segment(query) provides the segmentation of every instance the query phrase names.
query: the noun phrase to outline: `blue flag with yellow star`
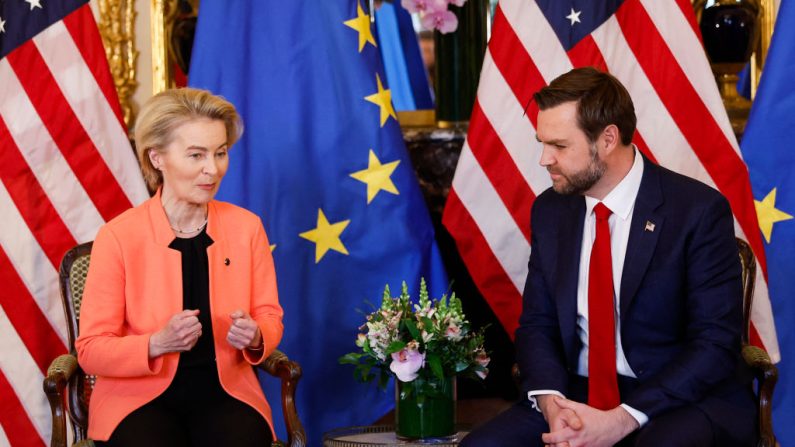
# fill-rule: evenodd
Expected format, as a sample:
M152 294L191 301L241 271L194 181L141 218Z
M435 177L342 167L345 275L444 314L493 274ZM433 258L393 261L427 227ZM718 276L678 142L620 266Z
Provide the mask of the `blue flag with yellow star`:
M741 145L743 156L748 165L760 228L764 236L768 273L768 284L780 349L779 378L773 399L774 429L781 446L795 445L795 379L795 279L795 194L795 91L792 86L792 80L795 76L795 0L782 0L770 49Z
M280 299L285 312L285 333L280 349L302 365L303 375L298 388L297 407L312 445L321 445L321 433L338 427L371 424L393 407L394 393L354 381L352 366L338 364L338 357L357 349L354 343L368 307L366 301L379 306L384 285L396 291L404 279L415 292L423 275L429 282L434 297L443 294L449 286L434 239L434 230L399 129L367 8L368 0L304 1L255 1L202 0L189 75L189 84L223 95L237 107L247 126L242 138L230 152L230 166L217 197L250 209L261 216L273 249ZM265 380L266 395L273 408L277 432L282 433L278 382Z

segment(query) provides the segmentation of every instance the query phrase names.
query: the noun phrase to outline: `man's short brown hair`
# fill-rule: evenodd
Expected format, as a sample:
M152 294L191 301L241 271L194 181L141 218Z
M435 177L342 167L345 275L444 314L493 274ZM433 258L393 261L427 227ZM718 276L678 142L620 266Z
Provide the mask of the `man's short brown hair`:
M564 103L573 101L577 103L578 125L588 138L589 142L593 143L607 126L612 124L616 125L620 133L622 144L627 145L631 144L637 121L632 100L627 90L614 76L591 67L583 67L574 69L556 78L547 86L532 95L540 110L544 110L555 107Z

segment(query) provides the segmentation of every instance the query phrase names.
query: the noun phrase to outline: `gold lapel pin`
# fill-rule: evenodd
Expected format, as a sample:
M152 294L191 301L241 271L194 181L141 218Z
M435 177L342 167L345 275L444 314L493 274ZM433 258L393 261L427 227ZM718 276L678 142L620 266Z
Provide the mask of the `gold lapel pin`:
M650 221L647 221L645 225L645 231L653 232L655 228L655 224Z

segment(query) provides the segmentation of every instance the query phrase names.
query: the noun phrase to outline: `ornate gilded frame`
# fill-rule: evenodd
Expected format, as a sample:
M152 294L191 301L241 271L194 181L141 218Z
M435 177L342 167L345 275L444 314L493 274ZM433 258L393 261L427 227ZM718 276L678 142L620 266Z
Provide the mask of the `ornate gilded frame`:
M138 14L136 8L147 0L98 0L99 21L98 25L123 113L124 121L130 129L134 121L136 112L132 99L134 93L139 85L137 66L139 52L136 48L135 21ZM152 84L152 95L175 86L174 76L171 70L174 54L170 44L171 32L178 14L179 0L149 0L152 68L151 76ZM198 0L190 0L194 5L198 5Z
M152 44L152 82L153 94L155 94L175 86L172 70L170 50L171 30L178 12L178 0L151 0L151 20L150 24Z
M123 113L124 120L129 128L134 119L134 111L131 98L138 85L136 77L136 66L139 53L136 49L134 27L136 15L135 0L99 0L98 5L100 18L98 26Z

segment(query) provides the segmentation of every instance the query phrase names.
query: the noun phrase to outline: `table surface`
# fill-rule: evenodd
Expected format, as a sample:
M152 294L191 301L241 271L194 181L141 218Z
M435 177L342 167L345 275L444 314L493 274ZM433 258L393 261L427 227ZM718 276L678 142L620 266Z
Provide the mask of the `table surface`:
M422 446L431 445L439 447L458 446L460 441L469 431L464 428L460 428L458 432L450 439L423 440L409 441L399 440L396 436L394 426L386 425L372 426L349 427L333 430L325 434L323 440L324 447L334 447L391 446L401 447L414 446Z

